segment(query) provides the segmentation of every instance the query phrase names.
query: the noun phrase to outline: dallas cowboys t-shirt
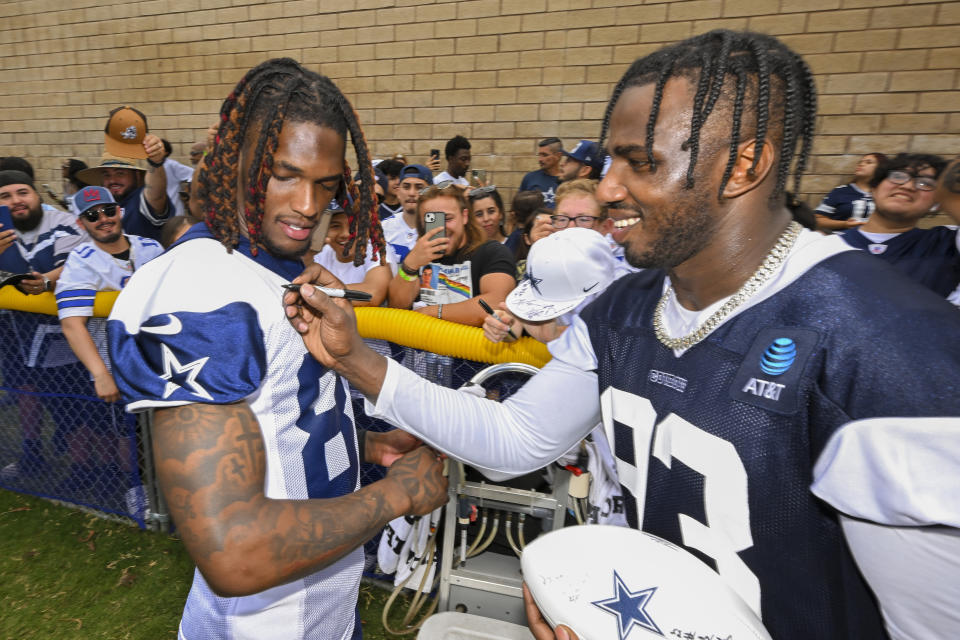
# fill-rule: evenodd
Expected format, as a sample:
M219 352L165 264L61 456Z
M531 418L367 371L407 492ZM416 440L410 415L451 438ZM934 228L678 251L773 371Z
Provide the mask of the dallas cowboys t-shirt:
M555 205L555 193L560 183L559 178L548 174L541 169L526 174L523 179L520 186L520 191L527 191L531 190L541 192L544 199L544 206L548 208L553 209Z

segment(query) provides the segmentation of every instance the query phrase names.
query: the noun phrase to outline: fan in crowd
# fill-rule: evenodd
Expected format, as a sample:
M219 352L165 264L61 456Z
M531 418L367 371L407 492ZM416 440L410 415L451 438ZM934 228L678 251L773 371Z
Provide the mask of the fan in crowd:
M829 231L843 230L863 224L875 209L872 194L872 181L887 160L887 155L880 153L868 153L860 158L856 166L851 183L835 187L815 209L818 229Z
M418 237L413 248L399 264L398 272L391 282L388 299L391 307L404 309L411 308L426 315L474 326L481 327L486 313L472 298L480 296L492 307L498 306L516 284L514 276L516 268L511 252L500 242L488 239L471 214L463 190L450 181L426 188L418 195L416 207ZM425 220L428 214L436 217L440 225L427 231ZM422 272L429 268L430 281L425 283Z
M506 219L502 198L495 185L489 185L472 189L468 192L468 200L470 204L472 216L484 232L488 240L492 240L504 244L507 238Z

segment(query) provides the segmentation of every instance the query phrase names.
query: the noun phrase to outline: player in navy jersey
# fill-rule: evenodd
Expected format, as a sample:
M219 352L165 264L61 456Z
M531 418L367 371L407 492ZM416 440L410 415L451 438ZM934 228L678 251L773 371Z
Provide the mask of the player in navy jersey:
M354 332L348 308L306 285L301 290L302 311L287 297L288 313L318 360L343 372L368 399L367 413L401 426L457 457L492 473L522 474L551 461L601 420L611 442L631 524L684 546L716 570L759 615L775 639L885 638L884 619L843 538L839 511L891 525L960 525L954 494L958 475L960 397L951 383L960 367L960 319L955 309L871 257L851 250L839 238L802 230L783 203L786 181L793 171L795 193L810 152L817 104L812 75L804 61L772 36L718 30L672 45L634 62L615 89L604 118L604 135L613 162L597 191L615 221L614 238L624 246L627 262L646 271L625 277L606 290L550 348L554 359L508 400L500 404L442 389L368 350ZM888 627L920 637L948 637L960 621L941 593L957 593L955 576L930 580L896 607L885 606ZM526 609L537 639L555 637L532 604ZM625 600L619 612L621 630L637 621ZM881 508L861 511L864 495ZM632 592L657 585L625 585Z
M182 540L198 568L180 625L180 639L268 638L345 640L362 636L355 605L363 560L361 545L396 516L428 513L446 500L446 484L437 455L403 432L370 435L355 430L347 382L312 359L283 315L281 288L303 269L300 260L332 199L351 202L351 244L382 251L369 154L354 111L332 82L286 58L266 62L248 72L224 103L215 143L198 170L198 200L205 217L164 254L137 271L119 296L109 320L108 332L116 379L130 411L154 408L153 450L160 485ZM360 460L392 465L384 479L360 489L358 473ZM360 191L344 159L348 133L359 161Z
M875 176L873 181L876 209L863 226L843 232L842 237L850 245L867 252L888 263L903 274L944 297L954 291L960 281L960 253L957 246L958 238L956 227L941 226L925 229L917 228L918 221L937 209L935 190L938 177L946 165L945 160L939 156L927 154L899 154ZM960 222L960 213L953 212L951 217Z

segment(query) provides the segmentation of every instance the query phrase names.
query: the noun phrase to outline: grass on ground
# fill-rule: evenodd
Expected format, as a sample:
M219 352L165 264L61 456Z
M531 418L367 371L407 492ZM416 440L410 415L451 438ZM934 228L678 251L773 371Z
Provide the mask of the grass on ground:
M174 639L182 609L192 578L193 566L180 541L170 536L110 521L38 498L0 490L0 611L0 638L9 639ZM384 633L380 618L388 593L376 587L362 584L359 602L366 640L397 638ZM399 602L395 608L396 612L406 608Z

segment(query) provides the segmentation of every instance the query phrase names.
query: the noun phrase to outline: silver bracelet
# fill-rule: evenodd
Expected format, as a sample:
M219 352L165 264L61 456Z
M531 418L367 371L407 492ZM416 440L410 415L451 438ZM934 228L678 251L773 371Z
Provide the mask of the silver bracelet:
M437 319L442 319L442 310L443 304L441 303L442 304L438 304L437 315Z

